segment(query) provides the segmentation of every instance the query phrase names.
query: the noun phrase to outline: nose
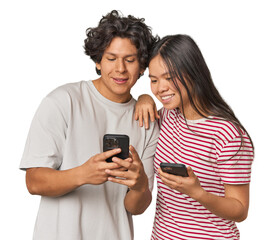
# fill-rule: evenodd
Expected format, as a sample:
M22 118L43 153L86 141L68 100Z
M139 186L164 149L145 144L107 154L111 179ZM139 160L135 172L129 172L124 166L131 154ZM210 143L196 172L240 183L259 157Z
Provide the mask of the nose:
M126 71L126 68L125 63L123 59L118 59L116 62L116 71L120 73L122 73Z
M158 86L158 92L161 93L165 92L169 90L169 82L167 80L163 80L163 79L159 81Z

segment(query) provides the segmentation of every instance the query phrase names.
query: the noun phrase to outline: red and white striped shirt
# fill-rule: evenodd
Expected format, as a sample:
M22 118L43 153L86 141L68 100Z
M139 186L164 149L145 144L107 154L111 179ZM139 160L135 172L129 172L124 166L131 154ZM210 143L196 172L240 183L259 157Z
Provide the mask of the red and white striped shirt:
M251 166L253 159L253 148L247 135L243 134L244 142L243 147L239 150L241 142L241 137L235 126L230 122L215 117L211 117L207 119L193 120L187 120L188 127L182 114L177 109L171 110L167 110L163 108L160 112L161 113L160 126L160 135L155 155L154 166L157 179L158 194L156 205L156 213L151 240L192 239L198 239L202 240L209 239L239 239L240 235L239 231L236 226L235 222L221 218L212 213L199 203L190 197L166 186L161 180L157 172L161 162L178 163L183 163L187 166L191 166L194 172L197 176L203 188L209 192L219 196L224 196L224 184L247 184L250 182Z

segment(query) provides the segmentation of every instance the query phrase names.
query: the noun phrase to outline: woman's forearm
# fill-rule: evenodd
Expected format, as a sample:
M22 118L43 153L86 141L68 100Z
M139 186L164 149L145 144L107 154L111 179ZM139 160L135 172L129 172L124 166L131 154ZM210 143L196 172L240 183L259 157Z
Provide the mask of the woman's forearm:
M199 180L193 171L191 167L187 167L189 177L182 177L171 174L166 173L159 169L158 170L161 180L169 187L189 196L199 202L203 206L211 212L219 217L229 220L240 222L246 219L248 211L249 205L249 184L224 184L224 197L213 194L206 191L201 185Z
M225 197L221 197L208 192L202 189L202 191L195 196L193 198L203 205L204 207L214 214L222 218L233 221L237 222L241 222L247 218L248 210L248 204L244 203L243 203L239 200L235 198L226 196Z

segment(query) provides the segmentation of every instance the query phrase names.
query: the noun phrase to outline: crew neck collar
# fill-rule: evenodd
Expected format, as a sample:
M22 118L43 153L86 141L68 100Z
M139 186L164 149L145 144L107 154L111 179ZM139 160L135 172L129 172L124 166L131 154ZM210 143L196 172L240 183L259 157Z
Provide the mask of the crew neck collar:
M134 104L135 106L135 101L133 97L131 97L131 98L128 102L124 103L120 103L114 102L108 99L101 94L96 88L92 80L87 81L87 82L91 90L98 100L105 103L106 104L112 107L118 108L118 107L122 108L123 107L133 107Z
M207 118L201 117L203 118L193 119L188 119L186 118L187 123L190 124L195 124L204 122L210 117L208 116ZM184 120L185 120L184 116L183 115L179 109L175 109L178 115Z

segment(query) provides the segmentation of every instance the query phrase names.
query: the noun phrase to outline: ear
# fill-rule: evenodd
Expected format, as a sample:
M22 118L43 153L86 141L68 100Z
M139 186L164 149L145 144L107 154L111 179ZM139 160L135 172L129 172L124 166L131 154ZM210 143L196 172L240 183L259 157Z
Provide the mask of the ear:
M96 67L100 72L101 68L101 64L100 63L96 63Z
M140 76L144 76L143 75L145 71L145 69L141 69L140 72Z
M143 76L145 70L140 70L139 74L138 79L142 76Z

